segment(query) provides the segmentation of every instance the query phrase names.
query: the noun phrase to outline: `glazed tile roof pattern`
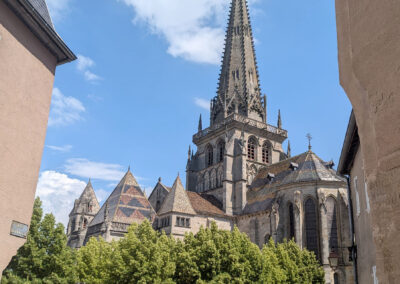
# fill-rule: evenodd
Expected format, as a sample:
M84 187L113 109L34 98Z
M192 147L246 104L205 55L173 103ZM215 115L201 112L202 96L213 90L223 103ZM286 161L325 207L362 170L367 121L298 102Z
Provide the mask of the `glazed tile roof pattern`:
M220 209L222 206L219 209L216 204L221 203L214 197L210 195L201 195L195 192L192 192L188 191L186 192L189 198L191 204L193 208L196 212L197 214L212 215L222 216L226 216L226 214Z
M109 197L91 223L90 222L90 227L104 222L104 217L106 205L108 203L108 218L113 222L124 223L126 224L139 223L146 219L151 221L154 217L155 213L149 202L131 172L129 170Z
M167 196L162 204L160 209L157 213L160 215L165 214L171 212L183 213L195 215L196 213L191 204L185 190L179 177L177 177L171 190Z
M258 190L262 188L269 188L293 183L315 181L322 181L343 182L346 180L341 177L332 169L328 167L324 161L319 158L316 154L311 151L309 151L302 154L264 168L260 170L251 186L251 190ZM290 167L292 163L297 164L298 168L294 170ZM272 179L267 175L272 174L275 176Z
M54 29L54 26L51 19L46 2L45 0L28 0L28 1L35 9L40 15L47 24Z

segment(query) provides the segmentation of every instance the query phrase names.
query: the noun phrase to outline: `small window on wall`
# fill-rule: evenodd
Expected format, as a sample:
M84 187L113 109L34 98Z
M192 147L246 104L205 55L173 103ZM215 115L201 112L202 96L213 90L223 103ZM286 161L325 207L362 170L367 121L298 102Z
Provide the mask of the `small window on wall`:
M250 138L248 141L248 159L253 160L255 160L256 154L256 142L254 138Z
M190 226L190 218L176 217L176 222L175 226L180 227L185 227L189 228Z
M86 229L87 227L88 222L87 219L84 219L83 225L83 229Z

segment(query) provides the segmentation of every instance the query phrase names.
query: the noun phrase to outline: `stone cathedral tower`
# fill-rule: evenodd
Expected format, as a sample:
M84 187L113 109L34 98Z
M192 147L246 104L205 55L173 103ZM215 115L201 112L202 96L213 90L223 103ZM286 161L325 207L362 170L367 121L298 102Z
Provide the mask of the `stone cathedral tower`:
M69 216L69 223L67 229L68 242L68 246L75 248L79 248L83 245L86 234L90 223L93 219L99 210L100 206L96 196L90 180L79 198L75 200L74 206Z
M198 132L193 136L193 142L197 147L197 151L194 155L189 149L187 168L187 190L212 195L222 203L225 214L232 215L240 215L246 204L246 193L257 172L264 167L287 158L282 148L282 144L287 137L287 131L281 129L280 118L277 127L267 125L267 107L266 96L261 94L250 19L246 0L233 0L231 5L224 52L217 96L211 100L210 111L210 127L202 130L202 124L200 119Z

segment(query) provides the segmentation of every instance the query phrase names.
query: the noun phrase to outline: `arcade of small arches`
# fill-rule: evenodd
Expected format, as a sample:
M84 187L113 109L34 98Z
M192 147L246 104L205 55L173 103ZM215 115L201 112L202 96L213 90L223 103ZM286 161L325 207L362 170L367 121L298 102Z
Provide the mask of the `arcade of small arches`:
M197 184L197 192L202 192L214 189L221 188L223 185L223 167L221 164L221 166L217 168L213 168L204 172L204 173L199 175L199 180Z

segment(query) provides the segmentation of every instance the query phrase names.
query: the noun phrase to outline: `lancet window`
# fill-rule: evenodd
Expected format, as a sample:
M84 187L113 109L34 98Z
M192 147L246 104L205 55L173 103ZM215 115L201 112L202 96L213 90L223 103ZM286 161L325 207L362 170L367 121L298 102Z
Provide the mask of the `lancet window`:
M289 203L288 209L289 219L289 235L288 233L289 239L294 239L295 237L295 227L294 212L294 208L292 203Z
M304 205L305 209L305 219L306 241L306 246L309 251L313 251L318 259L319 256L318 243L318 233L317 228L318 230L317 221L318 223L317 216L317 211L316 207L315 202L312 198L308 198L310 199L307 199Z
M338 234L337 219L336 200L332 197L328 197L326 202L327 214L328 233L329 239L329 245L330 251L338 252Z

